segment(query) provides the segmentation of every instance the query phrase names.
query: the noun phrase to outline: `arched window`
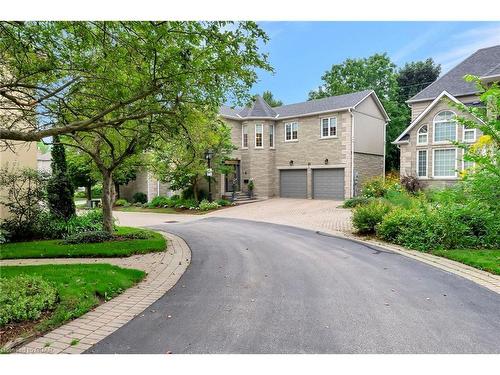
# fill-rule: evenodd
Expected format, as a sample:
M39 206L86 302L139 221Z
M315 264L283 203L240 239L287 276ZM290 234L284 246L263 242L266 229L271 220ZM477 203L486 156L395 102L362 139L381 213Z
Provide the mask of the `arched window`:
M433 124L434 133L433 141L437 143L443 143L457 140L457 123L455 117L455 113L451 111L446 110L440 112L435 116Z
M420 127L417 133L417 144L420 145L424 145L428 143L428 125L422 125L424 126Z

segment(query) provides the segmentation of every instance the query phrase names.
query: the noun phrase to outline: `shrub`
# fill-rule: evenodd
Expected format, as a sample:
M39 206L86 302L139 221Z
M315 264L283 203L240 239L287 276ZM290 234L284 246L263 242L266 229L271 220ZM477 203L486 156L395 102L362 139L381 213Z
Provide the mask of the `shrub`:
M202 200L197 208L202 211L207 211L213 209L219 208L220 207L218 203L216 201L210 202L207 200Z
M153 208L162 207L168 207L172 204L170 198L163 196L157 196L153 198L149 204L149 207Z
M74 197L77 198L85 198L87 197L85 191L77 191L76 193L75 191Z
M126 199L122 198L120 198L115 201L114 205L118 207L123 206L128 206L129 204L129 203Z
M141 192L136 192L133 196L132 200L134 204L135 203L140 203L142 204L147 203L147 196L145 193Z
M182 208L193 209L197 207L198 207L198 202L193 198L191 199L180 199L175 202L175 208Z
M359 233L363 234L367 234L374 233L376 225L382 222L383 217L388 213L391 209L389 205L381 201L376 200L371 202L368 204L363 206L359 206L354 210L353 217L353 224Z
M83 232L74 234L67 237L65 239L63 242L65 244L72 244L93 243L97 243L109 241L113 239L113 235L107 232L103 231L90 231L88 232Z
M215 202L220 206L229 206L233 204L231 201L224 199L219 199Z
M145 231L139 231L130 233L122 234L118 236L119 238L128 239L147 239L152 238L153 235L149 232Z
M372 199L367 197L361 196L357 196L352 198L351 198L344 201L343 207L346 208L352 208L356 207L360 205L365 205L369 203Z
M38 320L43 312L54 308L57 301L58 296L56 288L39 276L30 276L20 275L12 278L4 278L0 279L0 326L4 326L9 323L20 322L28 320Z
M91 194L92 198L102 198L102 186L100 185L95 185L91 190Z
M422 185L419 179L414 176L402 176L401 179L401 184L406 191L414 194L422 190Z
M39 237L39 232L45 223L41 223L44 218L44 212L43 207L46 197L47 174L31 169L17 169L11 170L3 167L0 171L0 189L5 193L0 196L0 204L6 207L9 211L11 215L1 223L1 228L10 233L10 238L14 241L27 240Z
M0 228L0 244L3 244L9 242L9 233L6 231Z
M376 177L368 181L364 184L361 192L363 196L368 197L372 197L376 198L385 196L386 192L390 190L397 191L401 191L401 186L399 182L396 178L392 176L388 176L387 178L380 177Z
M432 212L421 209L406 209L402 207L397 207L386 215L376 228L377 236L385 240L399 244L414 249L426 251L430 250L436 241L437 236L433 229L431 224L434 218Z

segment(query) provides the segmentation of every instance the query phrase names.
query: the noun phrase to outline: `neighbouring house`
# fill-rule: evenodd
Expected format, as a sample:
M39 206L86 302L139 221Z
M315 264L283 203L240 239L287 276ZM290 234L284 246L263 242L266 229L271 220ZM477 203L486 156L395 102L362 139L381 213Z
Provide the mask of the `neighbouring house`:
M458 141L473 144L480 135L478 129L465 128L456 121L456 116L470 116L469 114L459 110L452 104L461 103L467 106L483 106L479 100L477 87L473 83L465 82L464 75L471 74L480 77L483 82L487 84L500 81L500 45L491 47L482 49L477 51L434 82L411 98L407 102L411 108L411 122L393 143L399 146L400 152L400 170L401 176L408 175L415 176L420 179L423 185L429 187L438 187L452 184L458 180L460 171L471 167L473 162L463 161L463 150L455 146L453 142Z
M385 129L389 118L373 89L353 93L271 108L262 97L257 96L251 106L244 108L231 108L223 105L219 115L232 129L232 142L237 148L230 159L225 162L233 171L226 175L215 175L212 190L215 197L228 197L232 195L234 181L236 192L247 193L249 181L253 179L255 195L261 198L278 197L343 200L357 194L362 183L369 178L384 175L385 151ZM154 180L151 174L142 173L134 182L136 190L148 193L148 200L160 192L163 185Z
M27 168L37 169L37 147L35 142L17 142L9 146L11 148L0 150L0 168L16 169ZM0 204L0 221L6 218L8 214L7 208ZM0 195L4 196L5 192L0 191Z
M37 157L37 167L38 171L43 172L50 174L52 173L52 169L51 165L52 161L52 156L50 150L48 152L44 153L39 149L38 148Z

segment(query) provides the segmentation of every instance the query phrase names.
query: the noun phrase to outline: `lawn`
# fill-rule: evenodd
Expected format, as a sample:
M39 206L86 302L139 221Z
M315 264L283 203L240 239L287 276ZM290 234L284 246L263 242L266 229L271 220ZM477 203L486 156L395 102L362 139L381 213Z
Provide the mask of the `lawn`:
M153 231L135 228L125 227L119 227L115 234L120 235L133 233L142 231L146 231L150 234L150 238L144 239L135 239L103 242L99 243L71 244L65 244L60 240L47 240L24 242L9 243L0 245L0 259L42 258L67 258L90 257L124 257L136 254L140 254L165 250L166 246L166 239L160 234Z
M55 328L70 320L78 317L84 314L101 303L115 297L126 289L136 284L144 278L145 272L133 269L125 269L107 264L73 264L71 265L7 266L2 266L0 276L2 278L7 278L19 275L36 275L41 277L52 284L58 290L58 303L53 311L43 315L41 319L34 324L29 322L10 324L2 328L1 340L3 344L8 340L20 335L28 335L32 333L42 333Z
M432 254L440 256L457 261L482 270L498 275L500 275L500 249L488 250L473 250L436 250L432 251Z

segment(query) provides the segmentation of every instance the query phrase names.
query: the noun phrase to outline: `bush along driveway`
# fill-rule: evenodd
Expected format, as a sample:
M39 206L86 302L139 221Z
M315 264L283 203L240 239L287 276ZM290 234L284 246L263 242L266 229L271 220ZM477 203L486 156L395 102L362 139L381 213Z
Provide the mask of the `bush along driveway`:
M2 350L7 352L24 342L62 325L58 334L53 331L22 347L21 352L69 353L82 351L141 311L172 286L182 274L190 259L188 247L183 247L178 239L171 237L172 245L166 250L167 238L154 231L123 227L117 229L115 236L105 242L72 244L61 240L35 241L2 245L0 265L2 271L0 277L1 296L0 311L0 347L5 346ZM89 318L86 313L100 305L105 310L97 315L97 319ZM83 240L97 240L92 232L86 232ZM124 292L127 299L112 299ZM72 330L66 327L81 320ZM139 288L132 287L142 281ZM72 323L64 324L78 317ZM67 242L72 242L72 238L68 237ZM114 306L109 306L112 301Z
M408 191L395 180L387 179L386 181L374 180L368 183L363 190L364 196L346 201L344 206L353 207L353 225L358 234L399 245L398 250L411 249L426 254L429 260L433 259L432 255L446 258L468 265L461 267L463 272L470 273L470 266L483 272L475 273L492 281L491 289L500 291L500 251L500 219L497 202L483 199L483 195L475 190L475 185L470 181L458 183L455 187L436 191Z

